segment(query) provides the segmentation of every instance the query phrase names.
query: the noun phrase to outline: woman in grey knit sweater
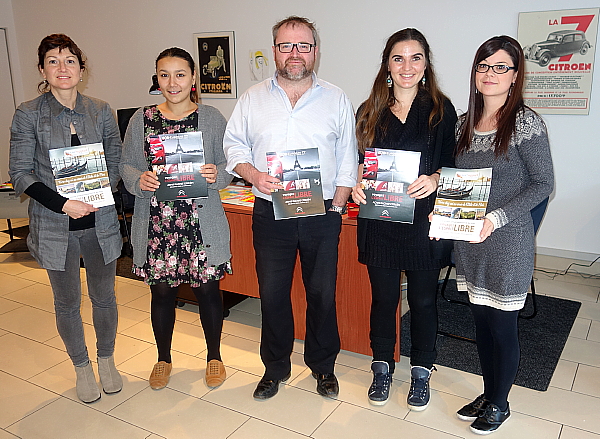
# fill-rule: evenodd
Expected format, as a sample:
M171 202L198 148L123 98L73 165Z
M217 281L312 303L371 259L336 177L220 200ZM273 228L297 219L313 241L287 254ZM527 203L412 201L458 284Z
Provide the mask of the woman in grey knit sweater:
M121 175L128 191L137 196L132 224L132 240L134 252L133 269L150 286L152 298L151 305L151 319L158 352L158 359L149 378L149 384L155 390L164 388L168 383L172 368L171 347L175 318L175 305L179 284L189 283L199 304L200 317L207 345L205 382L208 387L216 387L224 381L226 373L220 354L220 342L223 320L223 304L218 282L226 273L231 272L228 223L221 203L218 190L225 187L233 177L225 171L226 160L223 151L222 144L226 121L219 111L213 107L197 104L198 96L195 84L196 73L194 60L184 49L170 48L160 53L155 63L159 85L166 102L161 104L142 108L135 113L130 122L126 133L120 167ZM200 170L208 185L208 198L167 201L156 200L155 191L160 186L156 174L150 170L153 164L165 164L165 147L151 144L150 136L198 132L202 134L205 163Z
M551 193L554 183L552 162L545 124L535 112L524 105L522 96L525 68L523 52L518 42L509 36L499 36L486 41L476 52L471 75L471 87L468 111L457 121L457 168L492 168L492 182L484 225L478 242L455 242L458 289L467 290L476 326L476 337L484 384L484 393L456 413L460 419L472 421L471 430L479 434L487 434L496 430L511 415L507 398L518 368L520 354L517 326L518 311L523 307L533 272L534 254L534 234L530 211Z

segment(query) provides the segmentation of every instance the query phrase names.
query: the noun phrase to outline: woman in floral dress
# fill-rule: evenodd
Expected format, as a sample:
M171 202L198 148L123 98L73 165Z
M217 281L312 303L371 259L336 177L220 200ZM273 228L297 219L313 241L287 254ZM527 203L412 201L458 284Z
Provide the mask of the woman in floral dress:
M223 319L223 303L218 281L230 271L229 227L220 200L218 190L226 186L233 178L224 170L226 162L223 152L222 141L227 120L213 107L197 104L196 77L195 63L189 53L179 48L170 48L162 52L155 61L160 89L166 100L162 104L141 108L132 117L126 134L120 169L127 190L136 196L134 215L132 222L132 241L134 250L133 271L149 285L151 290L151 319L159 357L148 380L153 389L163 389L168 383L172 367L170 350L175 320L176 300L179 284L189 283L199 303L200 318L207 345L205 382L210 387L216 387L224 381L226 374L220 355L220 341ZM161 185L152 169L152 163L164 161L164 149L154 144L151 136L195 132L201 132L206 164L201 167L201 174L208 182L208 198L189 199L170 201L158 201L154 191Z

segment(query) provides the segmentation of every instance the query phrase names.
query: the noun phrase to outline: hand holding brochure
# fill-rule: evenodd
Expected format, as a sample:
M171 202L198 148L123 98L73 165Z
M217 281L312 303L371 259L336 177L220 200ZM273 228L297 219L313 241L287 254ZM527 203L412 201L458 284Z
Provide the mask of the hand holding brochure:
M92 205L97 208L115 204L114 203L102 142L84 145L53 149L49 151L50 162L53 170L57 192L68 199L81 201Z
M414 215L415 199L410 197L406 192L408 186L418 178L420 158L420 152L375 148L366 148L361 185L366 196L366 204L360 204L359 217L373 219L396 222L413 223Z
M276 152L266 152L268 174L281 180L282 188L271 193L275 217L276 220L319 215L325 214L324 203L322 189L318 148L304 148L306 149L288 150Z
M177 134L165 134L149 136L150 147L152 156L152 169L156 174L161 185L155 192L156 200L163 201L178 200L192 198L208 198L207 180L200 174L202 167L205 163L202 132L186 132Z
M470 241L479 241L487 206L491 186L492 168L470 169L442 168L437 195L432 218L429 235L430 237Z

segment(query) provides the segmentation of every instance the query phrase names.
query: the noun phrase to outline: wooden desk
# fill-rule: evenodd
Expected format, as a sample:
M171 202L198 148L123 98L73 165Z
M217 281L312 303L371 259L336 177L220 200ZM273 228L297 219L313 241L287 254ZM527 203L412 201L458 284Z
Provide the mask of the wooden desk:
M357 262L358 250L356 243L356 219L344 218L340 238L336 297L338 324L342 349L371 356L369 336L369 320L371 299L370 294L370 286L366 266ZM257 280L255 270L255 259L252 241L252 208L228 204L224 204L231 231L231 243L233 275L227 275L221 282L220 289L259 298ZM305 314L306 306L304 289L301 276L300 264L297 259L292 287L292 301L295 325L295 338L304 340L305 332ZM399 361L400 337L400 327L399 323L400 309L398 311L396 353L396 361Z

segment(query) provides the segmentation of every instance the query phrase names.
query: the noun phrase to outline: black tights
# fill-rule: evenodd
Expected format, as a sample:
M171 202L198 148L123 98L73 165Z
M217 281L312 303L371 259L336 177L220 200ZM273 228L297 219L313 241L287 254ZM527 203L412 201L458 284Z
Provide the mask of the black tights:
M483 375L485 398L498 406L502 410L506 409L509 391L513 383L518 369L520 356L517 321L519 311L504 311L484 305L471 305L471 310L475 321L477 346Z
M176 299L179 287L171 288L166 282L150 286L152 296L151 305L151 320L158 351L158 361L164 361L171 364L171 345L175 320ZM220 351L220 340L223 322L223 306L222 295L219 289L219 281L210 281L192 289L199 305L200 320L202 325L208 350L207 355L207 362L214 359L221 360Z
M411 365L425 367L431 370L437 354L435 346L437 334L438 321L436 301L439 270L418 270L405 272L407 279L407 297L411 313ZM390 367L390 372L394 371L395 364L394 357L396 334L397 310L400 297L400 284L401 270L367 266L372 290L372 300L370 320L370 338L374 361L387 361Z

